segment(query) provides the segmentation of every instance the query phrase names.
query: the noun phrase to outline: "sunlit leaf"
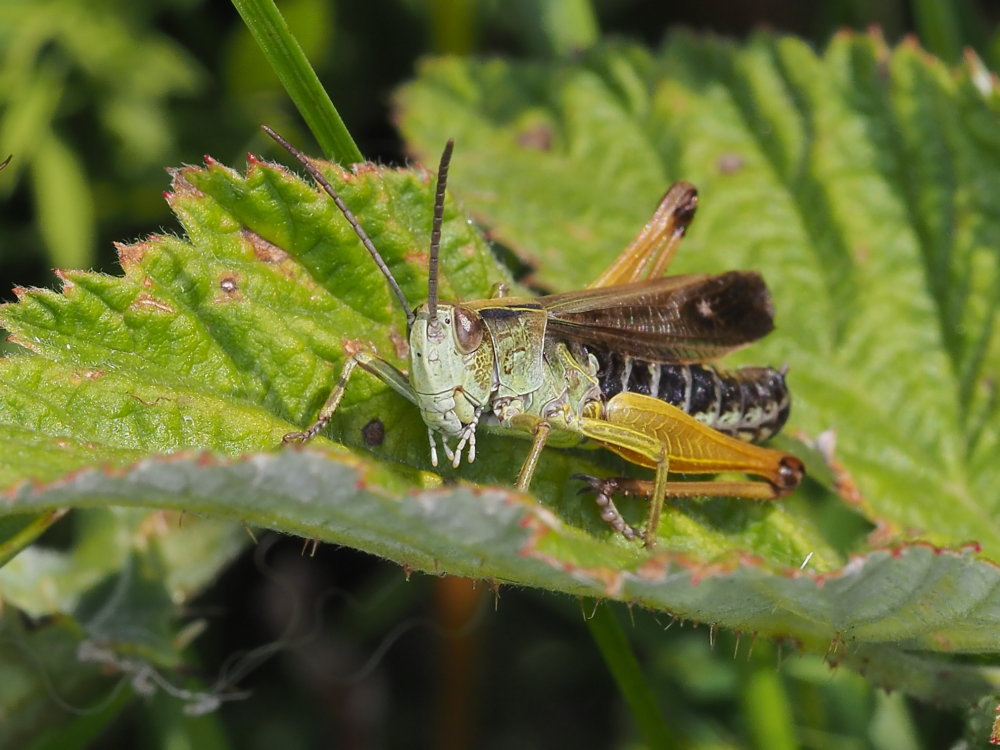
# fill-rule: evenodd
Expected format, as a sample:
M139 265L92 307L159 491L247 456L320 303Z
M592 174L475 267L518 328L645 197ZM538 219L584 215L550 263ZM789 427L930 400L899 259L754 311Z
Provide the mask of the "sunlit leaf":
M995 386L1000 367L1000 328L996 325L1000 283L1000 98L989 73L973 60L954 72L909 43L891 51L876 37L840 35L819 56L801 41L761 34L743 46L679 33L656 52L625 44L599 47L578 63L558 65L446 59L427 62L419 79L399 94L401 128L420 156L429 159L446 133L457 139L452 188L498 239L522 253L539 282L561 290L586 283L635 233L672 179L689 179L702 190L699 214L673 267L678 271L758 268L774 293L778 330L738 356L744 361L788 364L795 402L790 426L814 438L830 430L836 435L835 455L856 482L858 508L880 527L881 540L918 538L949 546L977 540L991 560L1000 560L1000 411Z
M875 38L839 37L821 57L798 42L761 35L744 47L680 36L655 53L625 45L600 47L582 62L552 67L446 60L431 63L401 98L403 128L429 163L448 134L458 138L452 185L461 202L446 205L442 252L442 297L476 299L507 278L462 210L467 206L537 267L533 282L570 289L592 279L640 227L670 180L683 177L702 187L702 210L676 264L678 271L760 267L774 290L780 330L740 354L741 361L792 365L793 430L812 438L835 429L837 449L820 440L831 466L803 447L815 475L855 503L845 511L815 482L779 504L712 499L677 502L665 511L654 552L626 542L605 526L571 474L633 471L603 451L546 450L528 498L510 490L528 443L507 435L483 436L477 462L456 470L430 466L425 427L412 405L366 374L356 375L329 430L306 449L281 448L281 436L310 422L332 387L352 343L360 339L396 365L405 366L405 316L353 232L326 196L284 168L253 159L244 174L215 163L175 170L169 199L186 236L159 236L119 248L123 277L62 270L62 292L19 289L17 303L0 309L0 321L30 353L0 360L0 485L7 490L3 512L21 518L8 531L14 547L24 542L24 515L68 507L121 506L186 510L356 547L412 568L630 601L677 616L786 639L818 653L862 653L890 678L901 655L930 675L928 653L997 653L1000 614L997 439L999 410L990 390L1000 351L995 325L1000 217L990 202L999 186L997 96L973 69L952 73L908 45L890 53ZM353 173L318 162L371 235L412 305L424 298L433 183L427 172L363 166ZM992 673L975 665L957 676L960 688L934 698L964 701L991 688ZM877 523L881 535L842 539L823 522L831 511ZM30 573L13 568L31 549L7 565L0 587L25 592ZM83 602L99 585L62 576L69 601ZM644 504L633 497L620 505L638 524ZM158 634L147 658L168 662ZM222 564L202 550L209 571Z

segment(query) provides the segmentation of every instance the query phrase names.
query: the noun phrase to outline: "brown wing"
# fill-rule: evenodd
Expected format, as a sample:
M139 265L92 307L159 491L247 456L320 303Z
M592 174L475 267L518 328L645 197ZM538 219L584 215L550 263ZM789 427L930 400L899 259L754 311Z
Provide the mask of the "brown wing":
M547 335L600 348L649 362L674 363L696 362L714 359L763 337L773 329L773 308L769 292L760 274L748 271L732 271L717 275L693 274L540 297L534 301L549 313Z

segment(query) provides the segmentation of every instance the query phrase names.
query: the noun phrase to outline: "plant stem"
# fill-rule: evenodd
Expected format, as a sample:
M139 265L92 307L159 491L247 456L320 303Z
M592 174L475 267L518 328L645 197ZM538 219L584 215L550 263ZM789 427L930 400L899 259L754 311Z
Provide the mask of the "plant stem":
M672 748L677 746L656 703L655 697L644 679L637 660L611 607L605 603L595 608L592 616L585 621L601 653L647 744L654 748ZM587 600L584 605L592 604L592 600Z
M232 2L316 139L325 156L342 164L363 162L364 158L304 54L272 0L232 0Z

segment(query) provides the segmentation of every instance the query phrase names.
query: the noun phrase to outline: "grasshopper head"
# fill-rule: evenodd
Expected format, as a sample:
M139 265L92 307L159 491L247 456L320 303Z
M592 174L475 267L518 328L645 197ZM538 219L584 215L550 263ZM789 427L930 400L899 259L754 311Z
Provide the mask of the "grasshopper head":
M410 352L410 379L426 423L433 429L446 435L457 436L473 421L476 409L488 401L493 385L493 367L492 346L481 317L473 310L459 305L436 304L435 316L426 304L416 309L409 336Z

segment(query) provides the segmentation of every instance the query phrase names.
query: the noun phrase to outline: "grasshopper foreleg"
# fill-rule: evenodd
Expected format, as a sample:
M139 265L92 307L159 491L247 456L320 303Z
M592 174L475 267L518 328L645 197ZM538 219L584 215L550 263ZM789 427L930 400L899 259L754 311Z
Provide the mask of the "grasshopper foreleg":
M430 450L430 455L432 466L437 467L438 463L437 444L437 433L431 428L429 426L427 431ZM445 451L447 455L450 450L445 442L444 445Z
M314 422L306 430L299 432L290 432L283 436L282 443L304 443L311 440L325 428L338 408L351 375L359 363L356 355L349 358L342 369L338 382L332 390Z
M485 408L484 406L480 406L475 409L472 421L465 427L454 452L454 456L449 456L455 469L460 465L462 452L467 443L469 447L467 461L472 464L475 460L476 454L476 431L480 419Z
M330 393L314 422L303 431L286 433L281 441L286 444L308 442L318 435L329 423L341 403L348 382L356 367L360 366L365 370L381 380L412 402L416 404L416 396L405 375L390 364L364 350L360 350L351 355L344 365L337 383Z

